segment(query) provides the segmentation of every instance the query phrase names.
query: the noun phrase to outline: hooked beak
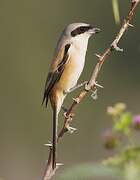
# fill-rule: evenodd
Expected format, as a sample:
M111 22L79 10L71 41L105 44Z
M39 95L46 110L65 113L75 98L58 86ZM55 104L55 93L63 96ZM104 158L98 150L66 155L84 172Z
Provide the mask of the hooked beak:
M92 34L94 34L98 33L102 30L98 28L94 28L94 27L88 31Z

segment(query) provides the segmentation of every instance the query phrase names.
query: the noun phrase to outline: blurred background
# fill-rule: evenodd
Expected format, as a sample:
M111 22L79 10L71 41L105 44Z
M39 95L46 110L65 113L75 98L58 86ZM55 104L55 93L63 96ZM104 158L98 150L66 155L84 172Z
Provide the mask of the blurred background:
M41 106L44 86L50 62L52 58L55 45L60 33L67 24L75 22L87 22L101 28L102 32L95 37L90 39L86 60L86 65L80 81L87 80L90 76L94 66L97 60L93 53L103 53L113 39L120 26L115 24L111 1L91 0L74 0L68 1L64 0L58 1L50 0L0 0L0 94L0 180L37 180L41 179L48 153L48 149L43 144L47 143L51 136L51 112L50 105L47 110ZM135 28L130 28L120 42L120 47L124 49L124 53L120 53L114 52L107 60L99 76L98 80L105 88L98 91L98 99L95 101L89 96L81 103L77 109L73 124L78 130L74 135L66 135L59 145L59 160L65 164L58 173L66 169L82 163L95 162L107 156L108 152L104 149L102 144L101 135L104 129L110 126L110 122L106 113L106 107L117 102L125 102L130 110L136 113L140 113L140 38L139 34L140 30L140 13L137 14L133 21ZM121 22L126 16L130 5L130 1L123 1L119 0L119 5ZM70 95L65 102L66 106L70 105L72 98L78 94L78 90ZM63 118L61 113L60 120L62 122Z

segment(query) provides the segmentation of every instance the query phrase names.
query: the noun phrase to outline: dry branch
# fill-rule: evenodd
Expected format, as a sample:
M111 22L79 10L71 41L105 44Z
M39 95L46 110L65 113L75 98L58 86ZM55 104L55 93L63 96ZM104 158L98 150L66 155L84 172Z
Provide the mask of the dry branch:
M95 54L98 59L98 61L94 69L90 79L85 87L80 93L74 100L72 104L65 114L64 123L64 124L58 136L57 143L59 140L59 139L63 137L63 136L67 131L72 132L76 130L75 128L70 127L70 122L72 121L74 114L74 112L79 103L81 103L81 102L88 93L90 90L94 90L98 87L103 87L97 84L97 78L102 66L107 58L111 53L111 52L115 50L118 51L123 51L123 49L119 48L118 45L119 42L122 37L127 29L129 28L127 27L132 27L134 26L129 23L131 22L133 15L134 17L135 10L140 0L131 0L131 7L127 17L124 21L122 25L120 30L116 36L114 40L110 45L105 51L102 55L96 54ZM48 180L54 175L56 170L60 164L56 164L56 169L53 170L52 167L52 148L50 145L50 149L48 161L45 169L43 179L41 180Z

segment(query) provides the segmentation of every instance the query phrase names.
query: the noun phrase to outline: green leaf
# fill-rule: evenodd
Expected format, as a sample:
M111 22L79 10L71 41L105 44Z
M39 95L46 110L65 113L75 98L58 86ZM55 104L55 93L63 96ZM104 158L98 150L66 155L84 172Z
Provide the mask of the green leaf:
M126 149L122 152L112 157L110 157L106 160L103 161L103 164L106 165L111 166L115 166L119 168L119 167L121 168L126 164L131 161L135 162L136 159L139 163L140 165L140 147L138 146L135 147L132 147L128 149Z
M125 180L140 180L140 167L139 163L138 163L131 161L128 163L127 163L124 169L124 174Z
M125 150L123 153L125 157L126 160L134 160L139 158L139 162L140 160L140 147L138 146L136 147L130 148Z
M139 180L140 178L140 147L138 146L134 147L132 147L128 149L127 149L122 152L118 154L113 157L106 159L108 160L103 161L104 165L108 166L109 167L115 167L119 169L120 169L120 175L122 175L123 176L119 179L128 180Z
M120 18L119 9L119 5L118 0L112 0L112 5L113 11L115 22L116 24L120 24Z
M115 124L113 129L116 131L121 131L125 134L128 135L130 131L130 129L129 129L132 122L132 114L128 112L126 112L121 115L119 120L117 120Z
M82 180L91 178L96 177L104 178L105 177L115 178L119 176L120 176L119 171L117 168L113 168L106 166L102 164L83 164L85 165L80 165L67 170L60 175L60 180Z

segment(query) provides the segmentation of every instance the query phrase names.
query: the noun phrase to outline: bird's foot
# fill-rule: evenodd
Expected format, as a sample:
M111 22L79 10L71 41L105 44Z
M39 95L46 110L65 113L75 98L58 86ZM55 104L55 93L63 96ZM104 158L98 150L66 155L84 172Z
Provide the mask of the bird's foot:
M79 88L83 87L84 86L89 82L87 81L85 81L75 86L68 90L64 91L65 94L71 93L72 92Z

